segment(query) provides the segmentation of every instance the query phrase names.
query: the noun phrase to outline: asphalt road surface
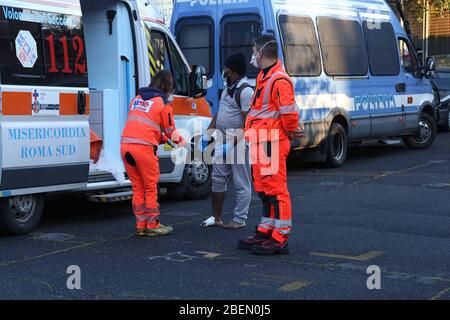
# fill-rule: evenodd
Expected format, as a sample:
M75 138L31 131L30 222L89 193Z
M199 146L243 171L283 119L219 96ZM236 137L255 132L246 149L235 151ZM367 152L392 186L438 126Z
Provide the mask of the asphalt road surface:
M351 148L347 163L341 169L326 169L319 165L299 163L298 158L289 161L289 188L292 196L294 229L290 239L291 255L263 257L236 249L237 240L251 233L258 222L261 208L258 197L254 194L247 228L243 230L201 229L199 223L210 214L210 201L171 202L163 198L161 202L162 223L174 225L175 231L171 236L156 238L138 238L134 237L134 221L129 202L105 205L87 203L74 196L51 199L47 204L41 225L32 235L16 237L0 236L0 299L450 299L450 133L441 133L430 150L412 151L402 144L389 146L373 145ZM81 290L67 289L67 268L72 265L80 266L81 274ZM379 266L381 289L368 290L368 266ZM225 221L231 220L234 194L230 189L227 199Z

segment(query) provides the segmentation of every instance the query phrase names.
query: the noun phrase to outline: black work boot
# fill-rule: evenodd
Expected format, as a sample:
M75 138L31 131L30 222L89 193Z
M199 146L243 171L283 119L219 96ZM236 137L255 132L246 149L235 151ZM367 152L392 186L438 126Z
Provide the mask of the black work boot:
M254 235L252 236L247 237L249 238L239 240L238 244L238 248L244 250L248 250L252 249L252 247L256 245L261 244L265 241L266 241L271 238L270 237L256 230Z
M266 255L285 254L289 254L288 241L281 243L273 239L269 239L259 244L255 245L251 248L254 253L260 255Z

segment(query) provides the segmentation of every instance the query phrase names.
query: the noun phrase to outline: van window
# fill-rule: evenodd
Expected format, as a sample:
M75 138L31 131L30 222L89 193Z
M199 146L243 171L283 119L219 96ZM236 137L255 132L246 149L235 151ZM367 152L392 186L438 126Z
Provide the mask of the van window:
M279 25L281 32L283 44L283 49L286 68L288 73L292 76L319 76L321 73L321 64L319 46L313 21L307 17L300 17L284 15L279 15Z
M252 77L256 77L259 71L250 64L250 62L253 52L253 45L254 39L261 35L262 25L261 18L255 14L251 14L249 15L228 15L223 18L221 24L222 27L221 32L222 37L221 64L221 69L223 68L223 64L228 56L238 53L242 53L245 55L247 64L247 76Z
M419 64L416 56L411 46L407 40L400 37L399 42L400 58L402 67L405 72L410 74L414 76L418 76L419 72Z
M383 22L375 28L370 26L367 21L364 21L363 26L366 39L370 68L373 75L383 76L398 75L400 71L400 66L396 38L392 24L388 22Z
M165 70L171 70L170 66L170 62L168 53L165 34L162 32L147 29L146 31L148 48L147 49L151 75L154 76L158 71Z
M87 66L84 38L80 17L62 15L58 14L57 22L66 21L72 23L70 27L62 24L56 25L48 23L34 22L44 13L37 11L33 11L22 9L15 10L21 13L21 20L6 20L2 14L0 18L0 80L2 84L15 85L48 86L88 87Z
M318 17L318 28L320 37L320 41L324 63L324 67L327 74L331 76L363 76L367 75L368 69L368 63L366 46L364 41L362 28L358 21L341 19L326 17Z
M151 75L154 76L158 71L165 70L170 70L173 76L174 82L175 94L184 96L188 96L188 70L176 47L170 38L163 32L155 30L151 30L149 25L146 24L147 43L149 44L148 51L148 55Z
M213 30L214 28L212 19L206 18L197 18L188 18L180 19L176 25L176 36L177 42L191 66L196 65L201 65L205 67L208 78L211 78L214 72L214 34Z
M169 44L169 48L172 66L172 72L174 80L175 93L178 95L188 96L189 92L189 87L188 82L189 77L187 67L175 45L170 38L168 40Z

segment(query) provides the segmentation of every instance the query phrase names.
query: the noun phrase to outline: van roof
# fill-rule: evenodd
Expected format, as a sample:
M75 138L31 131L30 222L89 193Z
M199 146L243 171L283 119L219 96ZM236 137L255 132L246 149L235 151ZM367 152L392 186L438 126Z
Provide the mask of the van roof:
M8 6L33 10L65 14L81 16L81 10L80 5L78 0L2 0L1 5L4 6Z
M81 16L81 8L79 0L2 0L1 5L40 11L50 12L73 15ZM153 4L153 1L143 0L126 0L129 2L136 2L138 6L141 19L164 24L165 23L159 11Z
M143 0L131 0L130 2L137 1L140 17L143 21L144 20L160 23L165 24L165 22L159 11L152 2L153 1Z
M350 9L356 9L354 8L362 9L375 10L386 11L390 11L390 7L385 0L363 0L365 1L357 0L338 0L340 1L332 0L272 0L273 4L294 5L305 5L317 7L336 7Z

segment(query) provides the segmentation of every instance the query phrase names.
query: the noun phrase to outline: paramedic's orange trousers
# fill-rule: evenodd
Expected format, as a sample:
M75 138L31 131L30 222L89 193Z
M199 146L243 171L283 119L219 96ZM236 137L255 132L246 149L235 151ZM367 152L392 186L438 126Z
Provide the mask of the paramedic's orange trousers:
M150 229L159 227L159 206L157 196L157 184L159 180L160 173L159 168L159 163L155 148L149 145L133 144L122 143L121 148L121 155L128 175L132 185L133 194L132 203L133 212L136 218L136 223L137 229Z
M289 154L290 148L290 143L288 139L283 139L282 141L278 141L267 144L263 142L254 144L251 148L253 165L252 166L254 185L254 189L259 195L263 203L262 216L261 222L258 228L258 231L271 237L281 243L287 241L291 228L292 223L291 212L291 200L287 185L287 179L286 160ZM270 163L263 159L267 155L270 159Z

